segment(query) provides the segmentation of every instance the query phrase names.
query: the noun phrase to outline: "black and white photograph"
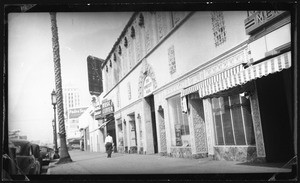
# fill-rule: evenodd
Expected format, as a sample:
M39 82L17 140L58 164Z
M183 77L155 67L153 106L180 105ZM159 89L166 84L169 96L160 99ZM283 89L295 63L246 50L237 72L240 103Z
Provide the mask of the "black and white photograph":
M4 31L3 93L2 152L2 181L31 181L54 180L62 181L147 180L152 181L223 180L293 181L298 180L297 137L297 122L298 118L297 93L296 9L292 4L268 4L265 9L260 6L251 6L250 1L239 8L224 8L213 2L191 3L158 5L154 3L147 10L147 4L82 4L60 5L30 4L9 4L5 6ZM236 5L232 1L229 6Z

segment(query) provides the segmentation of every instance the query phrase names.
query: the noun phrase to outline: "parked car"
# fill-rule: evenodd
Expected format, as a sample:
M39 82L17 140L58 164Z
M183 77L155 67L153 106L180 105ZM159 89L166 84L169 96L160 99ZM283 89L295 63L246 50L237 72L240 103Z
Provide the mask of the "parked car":
M40 174L40 166L41 166L37 158L35 157L34 148L35 145L26 140L12 139L11 141L14 145L16 148L16 156L17 164L18 166L25 175L32 174Z
M72 144L73 149L80 149L80 144Z
M3 154L2 157L3 166L2 171L2 180L7 181L11 181L13 180L12 175L14 175L21 174L18 171L16 164L16 148L12 142L10 140L8 143L8 152Z
M37 144L32 143L33 150L33 154L36 160L39 162L40 166L40 173L42 170L42 159L40 155L40 146Z
M53 160L54 156L53 158L54 154L54 150L53 149L46 146L40 146L40 156L42 160L42 165L50 164L48 163Z

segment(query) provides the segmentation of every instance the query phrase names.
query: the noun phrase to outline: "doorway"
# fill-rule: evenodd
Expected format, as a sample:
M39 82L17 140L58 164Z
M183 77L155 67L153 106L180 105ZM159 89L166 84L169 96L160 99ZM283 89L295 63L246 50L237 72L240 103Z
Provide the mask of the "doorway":
M293 132L292 119L290 119L290 114L289 110L292 108L292 104L288 102L287 97L288 96L292 97L291 92L293 91L286 87L285 82L292 82L286 80L284 75L291 71L287 70L261 78L256 81L261 120L263 130L264 144L265 142L266 160L269 162L286 162L293 157Z
M154 100L154 96L153 94L145 98L146 101L150 108L151 115L152 131L153 139L154 153L158 153L158 147L157 138L156 121L155 115Z
M115 148L114 147L114 152L117 152L117 147L116 149L117 145L116 136L115 130L116 132L115 127L115 121L114 120L110 121L107 125L107 133L109 133L113 139L114 146Z

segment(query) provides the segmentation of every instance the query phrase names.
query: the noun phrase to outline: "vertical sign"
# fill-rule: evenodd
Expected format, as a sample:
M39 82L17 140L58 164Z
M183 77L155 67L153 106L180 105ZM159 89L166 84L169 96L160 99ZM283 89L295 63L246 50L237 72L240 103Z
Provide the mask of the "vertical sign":
M105 116L114 112L114 108L112 100L108 100L106 99L102 101L102 115Z
M152 93L153 89L153 82L151 78L152 77L147 76L145 79L144 84L144 97Z
M89 91L91 95L99 96L103 91L103 86L102 73L101 66L104 61L104 60L92 56L88 56L87 59L88 77L89 87Z

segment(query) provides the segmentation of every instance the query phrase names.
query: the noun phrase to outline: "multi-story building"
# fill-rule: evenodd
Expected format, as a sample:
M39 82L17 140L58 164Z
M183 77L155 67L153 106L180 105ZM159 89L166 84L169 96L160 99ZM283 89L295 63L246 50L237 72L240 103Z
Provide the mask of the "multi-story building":
M292 119L293 109L292 101L291 60L291 28L290 13L283 11L261 11L257 12L237 11L201 11L197 12L138 12L134 13L108 55L103 65L104 85L104 93L103 98L110 103L113 119L110 115L104 116L106 121L113 121L116 138L116 146L119 152L147 154L159 153L165 155L176 157L211 157L215 159L246 161L264 160L271 161L286 161L294 156L293 147L293 123Z
M79 145L79 140L81 136L81 134L79 126L80 126L79 121L80 116L86 111L88 107L79 107L75 108L71 108L69 109L69 113L66 131L67 140L70 141L70 139L74 140L75 138L78 142Z
M63 88L63 98L64 110L65 116L64 114L65 120L65 126L67 141L68 141L80 138L80 132L78 127L79 125L78 117L81 115L86 108L82 108L80 100L80 93L79 89L70 85Z
M69 108L79 107L81 105L80 102L80 92L78 88L69 86L63 88L63 99L64 107L65 117L69 116L68 115L68 112Z

